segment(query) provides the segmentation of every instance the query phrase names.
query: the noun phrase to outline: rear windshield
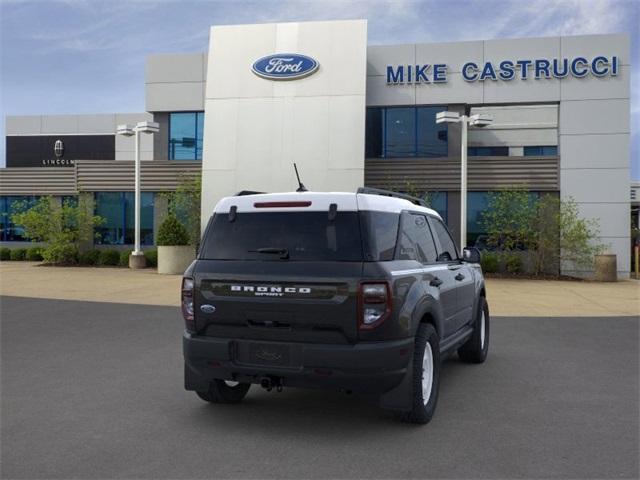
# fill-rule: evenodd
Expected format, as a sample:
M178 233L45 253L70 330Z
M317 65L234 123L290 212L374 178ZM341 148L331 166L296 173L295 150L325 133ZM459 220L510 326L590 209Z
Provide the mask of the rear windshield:
M304 212L238 213L233 221L229 221L229 214L216 214L213 218L203 241L200 258L214 260L319 261L363 261L363 253L358 212L338 212L335 219L330 221L328 212Z

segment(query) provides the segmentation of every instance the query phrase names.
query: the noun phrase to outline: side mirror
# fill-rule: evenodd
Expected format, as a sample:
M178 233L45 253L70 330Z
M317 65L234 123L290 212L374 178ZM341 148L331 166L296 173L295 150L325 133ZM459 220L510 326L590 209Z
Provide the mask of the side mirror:
M463 249L463 261L470 263L481 263L481 253L477 248L473 247L467 247Z

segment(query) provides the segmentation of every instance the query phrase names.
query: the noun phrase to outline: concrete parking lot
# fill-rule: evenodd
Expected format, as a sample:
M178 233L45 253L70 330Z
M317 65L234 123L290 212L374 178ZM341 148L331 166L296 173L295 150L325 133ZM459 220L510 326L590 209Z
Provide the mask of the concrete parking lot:
M638 387L639 323L637 317L580 318L500 317L493 319L491 353L485 365L468 366L450 358L445 365L438 410L433 421L424 427L403 424L361 399L328 392L286 389L280 394L252 388L244 404L235 406L211 406L182 389L181 336L182 322L175 307L26 298L5 296L0 299L1 326L2 478L533 478L638 478Z

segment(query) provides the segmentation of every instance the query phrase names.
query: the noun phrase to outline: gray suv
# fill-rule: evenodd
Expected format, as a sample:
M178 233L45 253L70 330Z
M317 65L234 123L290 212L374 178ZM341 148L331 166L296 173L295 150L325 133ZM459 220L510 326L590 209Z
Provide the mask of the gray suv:
M406 421L424 424L432 418L437 403L442 357L456 352L463 362L482 363L486 359L489 341L489 314L479 252L471 247L460 254L441 217L418 199L391 192L364 188L355 193L328 193L302 192L240 195L220 200L204 234L198 257L185 273L182 285L182 311L186 326L183 339L186 390L194 390L201 399L214 403L240 403L253 383L268 390L295 387L327 388L374 397L383 408L399 411Z

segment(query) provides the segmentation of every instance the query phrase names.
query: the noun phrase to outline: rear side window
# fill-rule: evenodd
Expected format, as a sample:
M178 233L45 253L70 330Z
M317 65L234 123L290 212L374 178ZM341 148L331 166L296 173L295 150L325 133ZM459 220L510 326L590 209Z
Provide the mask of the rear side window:
M419 214L405 213L402 218L402 225L399 240L399 249L397 257L400 260L415 260L424 263L431 263L435 262L437 257L436 248L428 223L427 218L423 215Z
M434 233L439 241L440 247L438 254L438 261L450 261L458 259L458 253L454 242L444 224L438 218L431 218Z
M234 221L229 221L229 214L215 214L204 238L200 258L214 260L335 261L362 261L363 257L358 212L338 212L335 219L330 221L327 212L281 212L237 213ZM274 251L286 251L286 256Z
M360 216L363 234L363 243L367 261L388 261L393 260L398 233L399 219L400 215L398 213L371 211L361 211Z

